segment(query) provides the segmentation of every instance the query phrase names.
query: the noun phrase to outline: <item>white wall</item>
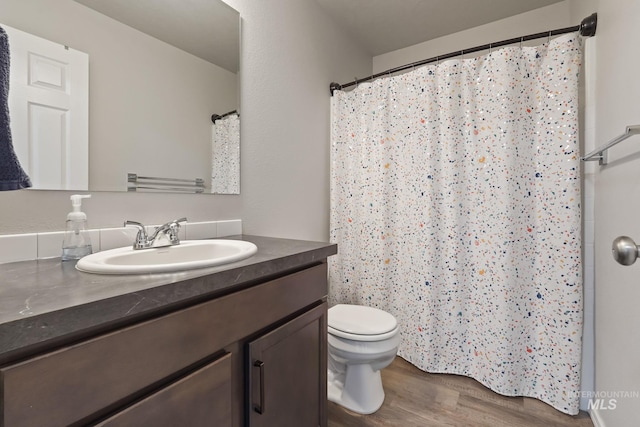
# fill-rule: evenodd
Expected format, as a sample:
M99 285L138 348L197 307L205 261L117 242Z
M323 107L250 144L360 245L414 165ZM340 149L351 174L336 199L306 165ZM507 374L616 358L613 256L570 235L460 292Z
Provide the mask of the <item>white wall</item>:
M241 13L243 22L241 69L242 158L241 171L241 196L166 194L136 194L99 192L83 204L92 228L120 226L126 218L147 223L160 223L175 217L185 216L194 221L242 218L245 233L328 241L328 200L329 86L330 81L344 81L355 75L365 75L371 70L371 58L364 49L357 45L327 17L314 0L227 0L229 4ZM62 230L69 207L69 192L27 191L0 192L0 234ZM26 0L11 0L20 3Z
M640 362L640 311L638 307L640 300L640 262L628 268L615 263L611 254L611 243L618 235L628 235L640 242L640 222L637 215L640 210L640 137L636 136L609 150L609 164L603 167L595 166L592 177L595 184L595 324L596 345L595 360L595 392L635 393L635 397L617 398L615 409L597 409L592 415L597 427L634 427L640 424ZM599 146L624 132L626 126L640 124L640 82L636 74L640 68L640 57L636 54L640 43L640 3L636 0L571 0L571 13L575 19L587 12L598 12L597 36L593 40L595 44L595 104L594 117L595 145ZM605 398L604 405L610 407L609 398Z
M242 97L241 101L242 121L242 173L241 190L244 196L243 225L245 233L328 241L329 217L329 84L333 81L347 81L353 76L367 74L371 68L371 56L347 37L320 8L315 0L224 0L243 15Z

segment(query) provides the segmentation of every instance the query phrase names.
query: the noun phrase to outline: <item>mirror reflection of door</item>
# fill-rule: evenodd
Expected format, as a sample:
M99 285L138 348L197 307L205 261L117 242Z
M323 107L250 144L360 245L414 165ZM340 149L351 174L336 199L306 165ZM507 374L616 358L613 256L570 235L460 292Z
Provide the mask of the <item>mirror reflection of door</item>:
M88 55L84 53L13 28L0 24L8 33L11 59L11 72L9 96L9 107L14 148L22 166L30 177L35 189L88 190L88 103L89 99L88 76Z

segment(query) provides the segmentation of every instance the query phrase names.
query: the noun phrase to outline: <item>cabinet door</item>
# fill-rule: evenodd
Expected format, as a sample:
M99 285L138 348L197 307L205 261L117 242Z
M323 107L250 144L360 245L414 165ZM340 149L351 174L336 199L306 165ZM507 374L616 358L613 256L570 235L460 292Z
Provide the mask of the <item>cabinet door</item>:
M278 328L249 343L248 375L249 379L249 426L282 427L303 427L326 426L326 376L327 306L326 302Z
M231 406L231 352L222 357L174 383L164 388L98 424L102 427L133 426L145 426L164 427L187 426L194 427L201 426L232 427Z

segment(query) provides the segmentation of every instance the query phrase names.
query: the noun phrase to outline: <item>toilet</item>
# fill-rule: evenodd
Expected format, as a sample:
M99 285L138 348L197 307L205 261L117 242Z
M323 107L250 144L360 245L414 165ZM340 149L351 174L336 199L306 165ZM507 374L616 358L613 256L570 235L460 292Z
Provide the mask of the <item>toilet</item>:
M384 392L381 379L380 370L388 366L395 358L400 341L399 327L394 316L380 309L358 305L338 304L328 309L328 399L356 413L369 414L376 412L384 402Z

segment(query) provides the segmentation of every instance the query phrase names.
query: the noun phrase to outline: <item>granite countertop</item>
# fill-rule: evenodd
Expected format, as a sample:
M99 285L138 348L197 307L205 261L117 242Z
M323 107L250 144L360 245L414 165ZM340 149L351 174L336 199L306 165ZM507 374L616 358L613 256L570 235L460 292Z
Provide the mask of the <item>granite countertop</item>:
M311 265L337 253L336 244L243 235L226 238L250 241L257 245L259 251L250 258L222 266L172 273L132 275L102 275L80 272L75 269L75 262L65 262L55 259L0 264L0 364L72 338L99 332L107 327L141 319L174 307L178 307L220 294L232 292L234 288Z

